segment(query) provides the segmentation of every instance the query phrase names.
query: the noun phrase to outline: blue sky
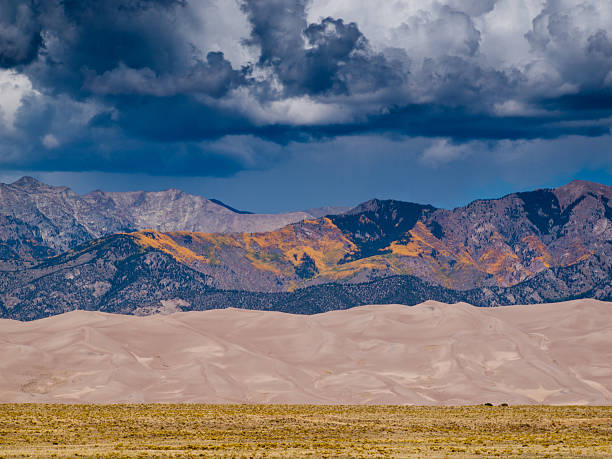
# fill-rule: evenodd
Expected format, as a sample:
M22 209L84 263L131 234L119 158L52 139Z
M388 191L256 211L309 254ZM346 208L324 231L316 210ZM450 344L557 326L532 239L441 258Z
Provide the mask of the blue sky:
M180 188L254 211L280 211L327 205L351 205L373 197L412 200L451 208L477 198L492 197L519 190L560 185L576 178L612 183L612 4L595 0L393 0L386 2L347 0L103 0L91 3L72 0L7 1L0 3L0 180L8 182L25 173L55 184L65 184L78 191Z

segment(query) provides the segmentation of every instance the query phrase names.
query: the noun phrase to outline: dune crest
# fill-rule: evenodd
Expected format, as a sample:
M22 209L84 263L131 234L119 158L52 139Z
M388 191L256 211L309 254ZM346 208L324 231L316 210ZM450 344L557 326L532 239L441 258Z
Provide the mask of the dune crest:
M464 303L449 305L431 301L412 307L396 305L370 306L309 316L235 309L139 317L80 311L26 323L0 319L0 402L194 402L235 403L398 404L443 405L484 403L539 404L612 404L612 303L590 300L577 300L562 303L498 308L476 308Z

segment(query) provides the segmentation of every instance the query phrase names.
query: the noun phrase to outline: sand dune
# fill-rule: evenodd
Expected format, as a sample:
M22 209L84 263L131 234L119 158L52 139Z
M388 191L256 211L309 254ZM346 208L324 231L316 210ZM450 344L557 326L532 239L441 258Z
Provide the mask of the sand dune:
M369 306L311 316L234 309L180 313L167 316L134 317L79 311L28 323L0 320L0 402L96 402L333 403L470 404L483 402L520 404L612 404L612 304L588 299L555 304L483 309L464 304L451 305L429 302L413 307L395 305Z

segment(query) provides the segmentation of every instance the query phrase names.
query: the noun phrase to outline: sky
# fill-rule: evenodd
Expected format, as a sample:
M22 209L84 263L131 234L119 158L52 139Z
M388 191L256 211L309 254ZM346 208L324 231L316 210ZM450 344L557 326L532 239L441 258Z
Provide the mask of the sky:
M562 185L576 178L612 185L612 2L591 0L262 0L5 0L0 3L0 181L8 183L26 174L55 185L68 185L80 194L99 188L108 191L178 189L222 200L235 207L258 212L277 212L329 205L353 205L375 197L420 202L449 208L480 198L496 197L515 191Z

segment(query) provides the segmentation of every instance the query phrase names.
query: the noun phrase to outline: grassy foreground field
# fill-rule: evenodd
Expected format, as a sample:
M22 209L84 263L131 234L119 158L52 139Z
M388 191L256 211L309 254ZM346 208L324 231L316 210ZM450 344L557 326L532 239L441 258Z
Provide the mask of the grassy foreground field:
M18 405L0 405L0 457L29 456L95 456L99 457L154 456L236 456L241 457L308 456L322 457L409 456L555 456L559 455L597 457L612 456L612 407L551 407L545 406L491 407L485 406L463 407L334 406L230 405Z

